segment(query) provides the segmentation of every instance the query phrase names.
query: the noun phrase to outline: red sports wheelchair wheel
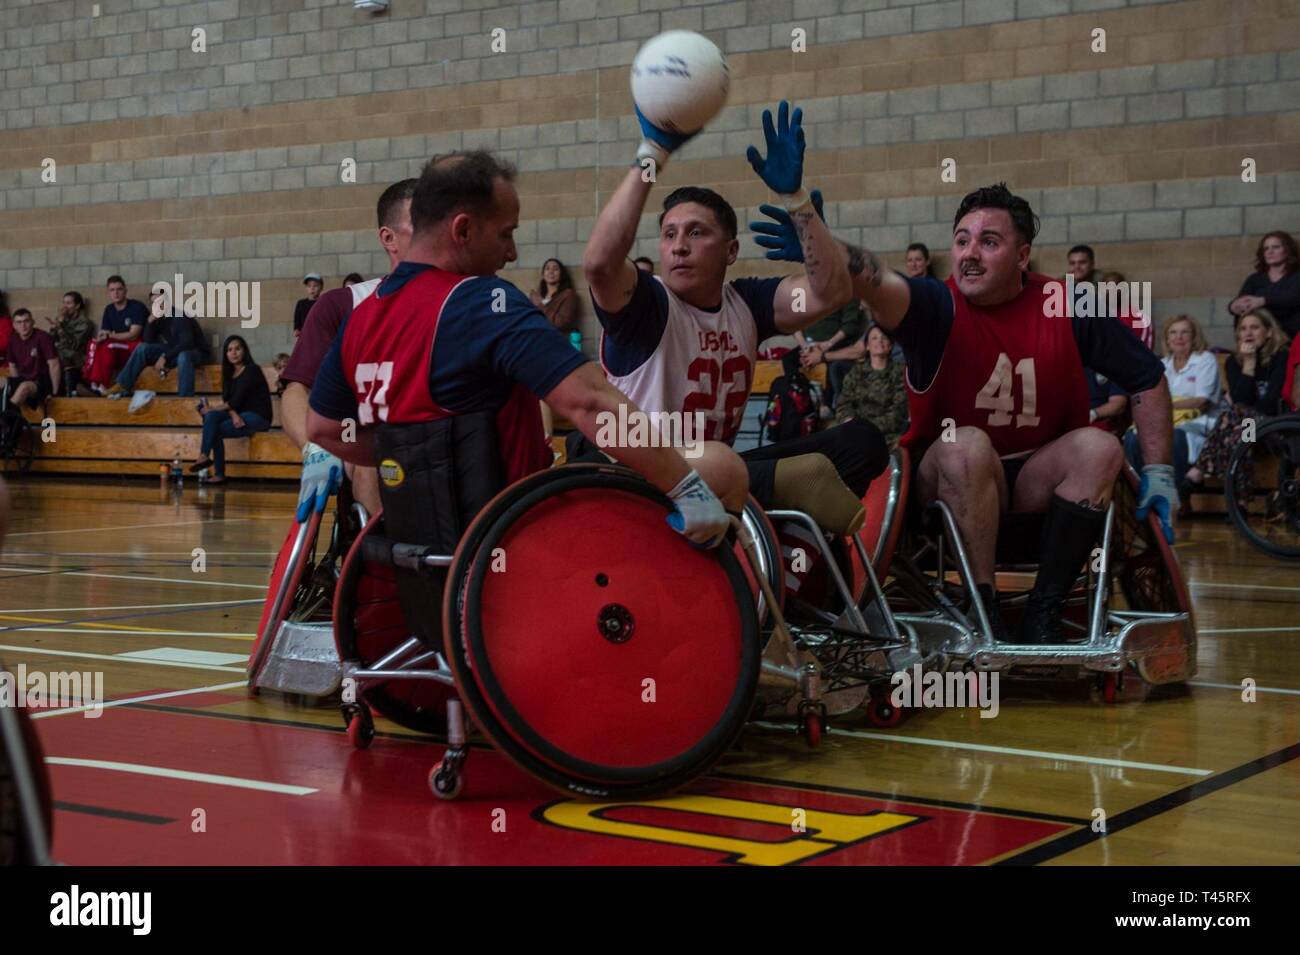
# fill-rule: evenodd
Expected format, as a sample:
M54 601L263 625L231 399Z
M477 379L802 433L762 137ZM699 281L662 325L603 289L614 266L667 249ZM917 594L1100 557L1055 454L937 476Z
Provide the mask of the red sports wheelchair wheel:
M667 526L668 500L632 472L611 465L573 465L532 475L505 490L483 509L463 538L452 563L444 608L446 653L462 698L477 724L506 755L531 774L564 791L595 798L655 796L682 785L704 772L732 743L749 713L757 684L760 656L754 598L731 546L705 551L694 548Z
M313 563L313 557L322 517L321 512L313 512L305 523L294 522L290 527L274 564L256 636L251 649L247 673L250 692L257 693L256 680L273 645L281 623L289 617L294 607L294 601L306 567Z
M0 719L13 722L7 727L0 727L0 866L33 864L46 861L53 838L53 805L51 785L41 746L25 709L21 707L7 707ZM31 830L24 820L24 813L33 810L43 829L44 845L33 845L29 836ZM18 777L22 772L34 786L36 802L34 806L24 805ZM18 740L16 751L12 750L6 741L12 729Z
M365 559L361 551L367 535L384 533L381 511L372 517L358 536L344 562L334 605L334 632L340 660L359 662L363 666L372 665L413 636L413 632L406 622L398 596L394 566ZM398 724L422 732L440 735L446 732L446 701L455 695L454 689L444 684L427 680L392 680L364 687L360 695L369 706Z

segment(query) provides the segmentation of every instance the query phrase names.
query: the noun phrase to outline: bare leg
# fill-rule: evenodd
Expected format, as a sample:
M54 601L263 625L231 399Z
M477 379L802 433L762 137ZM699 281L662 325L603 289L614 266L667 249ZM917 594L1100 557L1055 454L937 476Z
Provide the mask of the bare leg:
M1116 437L1095 428L1081 428L1066 434L1041 448L1031 456L1023 468L1016 482L1013 511L1042 512L1047 511L1053 494L1071 503L1082 504L1093 509L1104 509L1111 496L1114 484L1124 460L1123 450Z
M918 474L918 489L922 501L942 500L952 510L967 550L976 584L993 585L996 541L1001 513L1006 510L1008 494L1000 460L988 436L978 428L964 427L956 430L954 442L938 441L925 453Z

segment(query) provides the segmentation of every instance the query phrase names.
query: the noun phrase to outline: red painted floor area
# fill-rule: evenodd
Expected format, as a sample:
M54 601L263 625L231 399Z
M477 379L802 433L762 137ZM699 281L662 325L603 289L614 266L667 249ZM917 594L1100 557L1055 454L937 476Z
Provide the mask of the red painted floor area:
M468 760L466 790L457 802L438 802L429 792L425 776L442 751L432 743L379 737L368 751L354 751L341 731L132 707L108 709L98 721L66 716L40 721L39 730L51 767L56 802L55 858L74 865L193 865L708 864L712 863L857 865L974 864L995 859L1072 827L1066 823L718 778L704 779L682 794L661 802L600 805L573 800L537 784L489 749L475 749ZM121 768L59 764L61 760L95 760L155 768L155 776ZM213 705L229 697L187 698L187 706ZM267 784L309 790L269 792L247 787ZM205 775L199 779L179 778L185 772Z

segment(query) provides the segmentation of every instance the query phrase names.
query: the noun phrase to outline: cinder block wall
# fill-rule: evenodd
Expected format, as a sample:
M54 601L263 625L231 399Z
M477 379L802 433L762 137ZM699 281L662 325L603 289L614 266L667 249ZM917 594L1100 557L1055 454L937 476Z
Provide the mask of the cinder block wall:
M978 185L1005 179L1043 218L1034 259L1039 270L1060 273L1069 244L1094 244L1100 265L1155 284L1156 318L1186 310L1207 322L1217 345L1232 340L1227 305L1248 272L1260 234L1276 227L1300 232L1300 8L1299 0L946 0L763 0L699 3L670 0L396 0L382 17L354 11L349 0L100 0L98 17L87 0L4 0L0 17L0 285L17 305L50 315L64 289L81 289L101 310L107 275L123 273L138 298L159 278L262 282L263 325L248 335L261 361L291 346L290 320L305 271L320 271L332 288L350 271L379 275L387 266L374 235L374 202L385 184L417 172L429 154L485 146L517 162L523 203L518 262L506 277L527 287L550 255L576 266L595 213L628 166L637 139L628 90L628 66L644 38L671 27L704 31L727 52L734 79L731 105L663 172L655 197L687 182L717 187L748 221L768 195L743 158L764 107L786 96L804 107L810 152L808 180L828 195L828 219L838 234L873 248L894 265L912 240L946 251L958 196ZM784 272L760 257L746 230L735 275ZM654 216L647 215L636 252L656 256ZM356 160L356 184L340 181L343 160ZM957 161L957 182L941 181L942 160ZM794 29L806 30L806 52L791 51ZM1257 181L1242 183L1243 160L1256 162ZM1106 31L1106 52L1091 51L1095 29ZM207 322L212 333L233 331L237 322ZM194 52L194 29L205 30L206 51ZM505 53L491 50L496 29L504 30ZM46 159L54 159L55 182L41 178Z

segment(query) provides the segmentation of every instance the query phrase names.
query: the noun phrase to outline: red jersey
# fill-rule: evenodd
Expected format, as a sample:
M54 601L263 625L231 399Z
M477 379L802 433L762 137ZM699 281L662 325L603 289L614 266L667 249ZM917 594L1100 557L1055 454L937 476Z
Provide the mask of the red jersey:
M968 303L951 277L946 282L953 301L953 322L938 369L925 391L915 391L909 376L907 386L911 425L900 441L917 457L944 433L946 418L955 427L973 426L987 433L1001 457L1024 457L1055 439L1089 423L1089 393L1082 360L1069 318L1046 318L1044 303L1054 279L1030 272L1021 293L1009 302L986 308Z
M437 404L430 390L433 348L445 302L458 285L474 278L430 267L416 275L395 292L386 296L371 295L355 307L344 330L341 346L342 371L357 397L358 424L365 426L381 424L407 424L453 417L456 413ZM552 464L553 455L545 439L538 400L522 383L516 383L496 417L498 439L509 483Z

